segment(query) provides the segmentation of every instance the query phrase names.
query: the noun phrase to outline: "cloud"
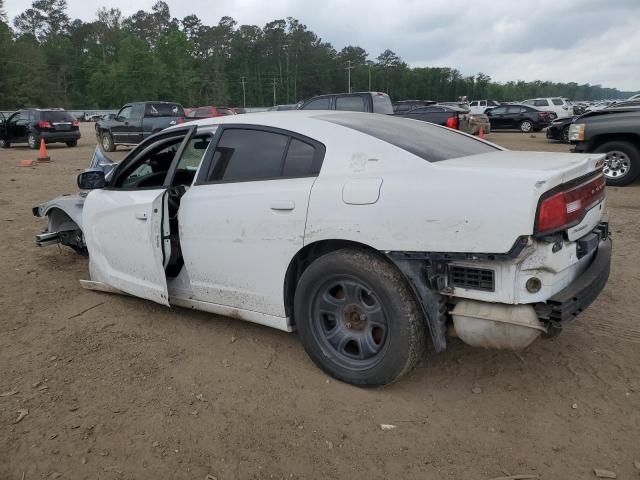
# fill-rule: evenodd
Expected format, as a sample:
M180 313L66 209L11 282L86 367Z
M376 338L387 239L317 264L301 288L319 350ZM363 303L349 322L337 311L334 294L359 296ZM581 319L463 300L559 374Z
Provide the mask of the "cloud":
M385 0L328 0L321 2L298 0L192 0L188 1L166 0L177 19L195 12L206 24L215 24L224 15L234 17L240 24L255 24L261 26L276 18L296 17L324 40L333 44L338 50L347 45L357 45L366 49L372 59L389 47L412 66L451 66L469 75L481 71L500 81L515 80L547 80L597 84L629 90L640 90L640 64L637 60L637 47L640 43L640 0L532 0L526 1L504 0L479 1L471 0L408 0L392 2ZM120 8L126 16L140 9L149 10L156 0L131 1L125 0L100 0L96 3L83 0L67 0L70 16L91 20L98 5ZM5 8L11 18L25 9L25 0L5 0Z

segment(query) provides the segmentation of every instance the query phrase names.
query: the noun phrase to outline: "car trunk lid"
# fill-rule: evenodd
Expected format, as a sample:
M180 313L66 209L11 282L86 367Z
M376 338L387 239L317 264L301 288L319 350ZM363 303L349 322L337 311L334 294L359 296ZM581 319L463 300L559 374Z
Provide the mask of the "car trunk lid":
M587 233L599 223L604 214L604 179L601 172L604 160L604 154L562 154L542 152L522 152L500 151L442 161L437 164L438 168L482 171L498 189L502 182L517 183L531 192L531 209L536 212L534 233L541 235L553 234L558 231L566 231L569 239L573 240Z

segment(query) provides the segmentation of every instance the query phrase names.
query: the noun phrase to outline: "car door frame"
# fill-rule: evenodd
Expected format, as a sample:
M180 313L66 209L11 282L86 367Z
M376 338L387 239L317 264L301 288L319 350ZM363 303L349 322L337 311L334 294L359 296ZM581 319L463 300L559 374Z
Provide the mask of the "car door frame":
M194 181L193 186L206 185L221 183L238 183L250 181L284 179L289 178L280 176L266 178L262 177L239 180L233 180L207 181L213 157L221 137L224 131L232 129L253 130L261 131L283 135L292 138L296 138L306 143L312 144L316 149L317 156L314 159L313 170L319 172L323 163L326 150L325 145L316 140L293 131L270 126L253 124L233 123L220 123L211 140L211 144L204 156ZM289 147L290 139L285 148L286 151ZM317 176L319 173L316 173L307 177ZM304 178L302 177L292 177L295 178ZM283 162L287 158L283 158Z
M266 194L268 199L270 187L280 182L293 182L300 183L305 180L309 182L309 191L304 194L306 205L288 204L288 198L277 198L273 200L279 205L261 205L281 222L289 210L298 209L304 216L303 225L299 233L294 235L301 240L299 249L287 258L281 286L282 296L275 300L276 296L271 295L268 301L257 303L253 301L263 292L259 290L247 290L248 296L241 301L246 308L226 301L224 295L218 296L216 301L198 294L198 290L208 290L216 284L215 271L207 280L212 284L205 287L198 285L197 275L191 270L189 280L193 293L189 304L194 306L197 302L198 308L219 313L232 311L234 316L285 330L290 330L284 302L284 275L296 253L305 246L304 238L309 199L311 190L320 173L326 152L326 146L317 140L293 131L270 126L236 123L219 125L204 156L192 186L182 199L182 205L191 201L192 197L204 194L203 188L214 188L219 186L223 189L236 185L238 191L233 195L242 194L251 188L251 184L264 184ZM287 136L288 138L284 151L279 175L272 177L259 176L224 180L208 180L215 153L225 132L234 129L259 131ZM290 144L293 139L309 144L315 148L315 154L307 175L282 175ZM185 211L182 206L179 218L181 236L180 241L185 259L185 265L189 263L189 255L194 253L193 246L193 239L188 240L182 236L184 232L194 232L189 219L192 215L188 207ZM235 238L227 244L245 243L248 239ZM216 243L210 243L208 248L216 249ZM186 305L180 298L174 301ZM289 195L285 186L283 196ZM291 246L286 240L280 240L286 245ZM242 218L236 218L236 222L243 222ZM232 296L237 297L240 292ZM228 270L222 269L220 273Z
M102 190L112 194L121 192L130 197L137 191L153 191L158 192L149 203L149 212L143 217L135 216L150 229L146 237L149 241L152 249L151 238L158 238L158 247L161 251L161 259L158 258L157 252L151 252L150 258L146 258L145 270L141 272L122 270L118 272L109 268L110 264L105 253L97 261L91 251L92 239L87 235L91 228L88 217L83 224L90 256L90 269L93 280L99 281L131 295L169 306L169 297L165 270L167 260L171 253L166 251L170 247L167 214L167 193L171 186L167 183L167 179L173 176L186 147L197 131L197 125L192 125L187 128L164 132L152 137L133 150L127 158L117 166L107 185ZM181 135L182 140L170 164L160 187L115 187L122 176L129 171L129 168L161 144ZM122 273L133 279L143 277L147 285L139 285L128 279L124 282ZM120 245L111 246L113 250L130 248L130 244ZM150 272L155 275L156 284L144 275ZM85 208L91 197L91 192L85 201ZM120 276L113 274L120 272ZM101 239L103 245L105 240Z
M124 104L118 112L113 120L111 127L111 135L113 139L114 144L125 144L129 143L129 122L130 116L125 120L120 120L120 114L123 110L130 107L133 113L134 104Z
M29 110L19 110L8 117L6 121L7 141L10 142L16 142L20 143L25 142L28 134L29 126ZM14 134L14 126L17 127L19 126L23 128L23 131L21 135ZM10 120L17 116L17 120L13 127ZM22 117L25 124L17 125L21 120Z

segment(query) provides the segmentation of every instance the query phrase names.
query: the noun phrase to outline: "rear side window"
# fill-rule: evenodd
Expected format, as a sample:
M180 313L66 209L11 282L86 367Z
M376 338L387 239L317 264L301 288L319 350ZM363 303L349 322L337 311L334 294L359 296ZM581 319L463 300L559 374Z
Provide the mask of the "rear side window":
M549 106L549 104L547 100L541 99L543 100L534 100L533 105L539 107L545 107Z
M204 117L209 116L211 113L211 109L206 107L202 108L199 108L195 110L195 115L193 116Z
M302 107L302 109L315 110L329 110L330 100L327 96L326 98L320 98L312 101Z
M397 117L381 115L361 115L345 114L340 116L318 115L316 118L353 129L376 138L400 148L430 162L436 162L456 158L497 151L499 149L474 138L464 135L453 130L441 127L425 122L419 122Z
M145 116L155 117L154 116L184 117L184 110L182 106L178 104L158 103L149 103L145 105Z
M215 151L207 180L211 182L220 181L239 181L271 179L280 177L283 159L288 140L288 136L269 132L256 130L234 129L225 129Z
M295 138L292 138L286 156L282 175L285 177L296 177L307 176L316 173L313 167L316 150L312 145L301 141Z
M562 99L552 99L553 104L557 106L560 106L564 104L564 103Z
M74 119L70 113L62 111L44 111L40 113L40 117L43 121L56 122L72 122Z
M365 112L365 104L363 96L346 96L344 97L338 97L336 100L336 110L350 111L354 111Z

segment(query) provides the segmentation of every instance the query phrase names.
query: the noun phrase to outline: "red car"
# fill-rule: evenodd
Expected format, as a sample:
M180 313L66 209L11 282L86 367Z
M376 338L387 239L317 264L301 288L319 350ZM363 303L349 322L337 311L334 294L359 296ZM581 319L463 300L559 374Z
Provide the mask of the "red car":
M230 115L235 115L236 113L231 108L225 107L205 106L188 109L188 113L186 113L185 120L186 121L208 118Z

